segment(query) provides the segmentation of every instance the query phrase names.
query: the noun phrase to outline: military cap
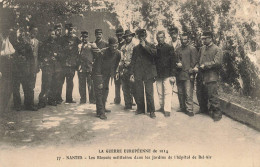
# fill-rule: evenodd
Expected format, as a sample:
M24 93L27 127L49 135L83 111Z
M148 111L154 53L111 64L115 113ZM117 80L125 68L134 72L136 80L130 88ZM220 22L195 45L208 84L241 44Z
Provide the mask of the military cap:
M202 35L202 37L211 37L212 38L213 37L213 33L210 31L204 31Z
M113 45L118 43L117 39L113 37L109 37L108 41L109 45Z
M188 32L184 32L180 35L182 36L186 36L189 37L189 33Z
M100 33L102 33L102 29L96 29L95 32L95 34Z
M172 25L168 27L168 32L171 33L175 33L175 34L179 32L178 28L175 26Z
M60 23L56 24L55 23L54 29L56 30L57 29L61 29L62 28L62 24Z
M116 34L124 34L124 31L122 27L120 27L116 29Z
M129 30L125 30L125 35L124 33L123 38L126 38L128 36L133 36L134 38L135 34L136 33L133 33Z
M82 36L87 37L88 37L88 32L86 31L82 31L81 33L81 37L84 37Z

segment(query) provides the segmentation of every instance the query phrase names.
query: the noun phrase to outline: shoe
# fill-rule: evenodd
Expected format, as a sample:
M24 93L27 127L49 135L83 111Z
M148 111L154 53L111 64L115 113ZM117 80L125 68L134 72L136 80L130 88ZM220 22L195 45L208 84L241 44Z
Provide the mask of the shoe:
M135 115L144 114L146 113L143 111L136 110Z
M99 118L103 120L106 120L107 118L105 114L104 113L100 115Z
M164 112L164 116L166 117L170 117L170 112Z
M222 116L218 117L213 117L214 122L220 121L222 118Z
M125 105L124 110L131 110L132 108L132 106L126 106Z
M76 101L72 101L74 100L70 101L66 101L66 103L76 103Z
M111 111L112 110L105 109L106 114L107 113L110 113Z
M25 110L34 111L38 111L38 108L35 106L28 106L30 107L25 107Z
M156 116L154 112L150 112L150 117L154 119Z
M194 115L194 113L192 112L188 112L187 110L186 114L191 117L195 116Z

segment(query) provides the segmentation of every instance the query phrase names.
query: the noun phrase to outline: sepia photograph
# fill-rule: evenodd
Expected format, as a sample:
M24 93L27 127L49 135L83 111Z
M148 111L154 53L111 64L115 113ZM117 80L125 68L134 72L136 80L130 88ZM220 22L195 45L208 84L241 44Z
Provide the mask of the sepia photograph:
M260 167L260 0L254 0L0 0L0 167L147 167Z

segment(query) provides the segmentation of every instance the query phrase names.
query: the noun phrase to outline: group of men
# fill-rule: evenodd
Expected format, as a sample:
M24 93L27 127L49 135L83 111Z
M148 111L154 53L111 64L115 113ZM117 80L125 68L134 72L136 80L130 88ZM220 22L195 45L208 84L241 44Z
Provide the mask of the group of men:
M109 81L114 79L115 87L115 104L121 104L120 92L121 86L123 91L125 103L125 110L132 109L135 100L137 107L136 114L145 114L145 94L147 110L151 118L155 118L154 92L153 83L156 82L157 89L160 107L159 111L163 113L165 117L169 117L171 112L171 101L174 83L176 83L178 92L178 96L180 107L179 111L183 112L190 116L194 116L193 105L193 92L195 80L196 80L197 95L201 112L207 113L216 121L220 120L222 115L217 98L218 91L217 91L219 77L218 72L222 62L222 51L212 41L213 36L212 32L203 32L202 39L204 46L198 50L189 42L189 34L185 32L180 35L177 27L172 26L167 30L172 40L168 45L165 41L166 35L164 31L159 31L156 37L158 43L156 46L150 43L146 40L147 34L145 29L137 29L136 34L128 30L124 31L121 27L116 30L116 37L110 37L107 44L103 39L102 29L95 29L96 42L89 42L87 31L82 31L80 39L73 34L74 28L72 24L65 24L66 35L62 36L62 25L58 24L53 29L48 30L48 38L41 43L36 38L38 31L37 27L31 27L26 37L22 32L17 41L12 43L16 52L13 58L13 90L14 106L17 111L21 111L20 84L22 85L24 93L24 101L25 109L35 111L48 105L55 106L62 103L62 88L66 78L66 103L75 103L72 97L73 85L73 79L76 71L78 72L80 101L81 105L87 102L86 87L88 87L89 98L89 102L96 105L97 116L101 119L107 119L105 112L112 112L106 108L106 103L109 91ZM34 91L36 75L41 68L42 74L42 82L38 105L34 105ZM140 43L136 45L133 41L136 35Z

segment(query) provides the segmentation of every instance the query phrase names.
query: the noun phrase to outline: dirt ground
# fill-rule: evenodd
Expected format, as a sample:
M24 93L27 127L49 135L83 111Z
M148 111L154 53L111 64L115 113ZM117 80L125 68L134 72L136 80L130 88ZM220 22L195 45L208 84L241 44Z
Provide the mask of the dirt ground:
M113 111L107 115L108 119L104 121L95 116L95 105L91 104L63 104L56 107L49 106L36 112L23 111L19 112L13 111L4 114L0 119L1 124L0 131L0 167L24 166L28 167L51 166L151 166L196 166L201 167L205 166L228 167L255 167L260 166L260 133L249 127L224 116L221 121L215 122L206 115L199 114L194 117L189 117L183 113L175 112L178 108L178 101L176 93L173 96L171 117L165 118L162 113L156 113L156 119L152 119L147 115L135 115L133 110L127 111L123 110L124 105L123 98L120 105L111 104L115 93L111 84L107 107ZM108 151L111 149L146 149L157 150L157 152L147 153L113 153ZM121 159L98 159L98 156L108 157L119 156L132 156L133 160ZM79 97L77 81L77 74L74 79L75 85L73 95L76 101L79 102ZM40 89L40 75L39 73L36 85L35 94L38 96ZM157 110L159 107L157 93L155 88L155 103ZM66 156L82 156L83 159L70 159ZM154 159L155 156L163 158L165 155L166 159ZM195 105L195 111L199 107ZM169 160L169 156L174 157ZM192 159L193 155L197 159ZM63 99L65 94L63 90Z

